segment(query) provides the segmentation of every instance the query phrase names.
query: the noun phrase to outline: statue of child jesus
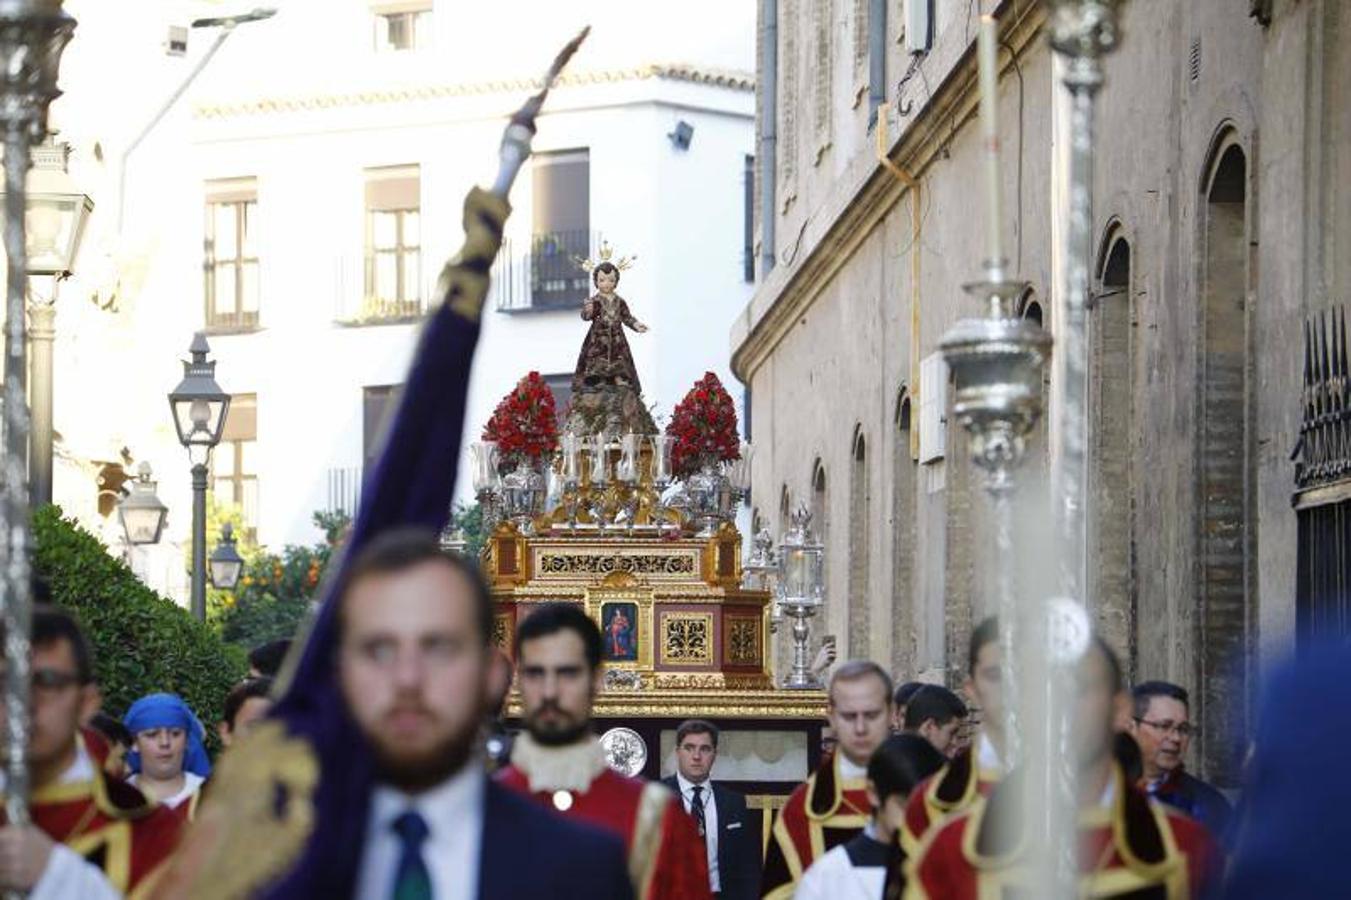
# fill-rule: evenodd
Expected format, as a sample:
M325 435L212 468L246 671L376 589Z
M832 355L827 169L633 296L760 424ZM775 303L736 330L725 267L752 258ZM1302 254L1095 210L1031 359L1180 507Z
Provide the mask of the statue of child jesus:
M615 293L620 277L620 270L614 263L607 261L596 265L591 274L597 292L583 302L581 318L591 323L581 349L573 377L572 387L574 394L592 391L607 385L631 387L636 394L641 394L641 387L624 330L625 326L639 333L647 332L649 328L632 315L625 300Z

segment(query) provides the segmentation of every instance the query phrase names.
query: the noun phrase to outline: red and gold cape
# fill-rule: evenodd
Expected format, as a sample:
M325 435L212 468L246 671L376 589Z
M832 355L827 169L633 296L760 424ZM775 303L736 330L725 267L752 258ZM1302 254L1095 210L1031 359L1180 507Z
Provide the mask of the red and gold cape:
M64 844L101 869L114 888L131 898L147 896L177 846L185 825L182 815L148 800L139 790L105 771L107 747L97 735L83 731L76 739L82 741L95 770L92 779L49 785L34 791L30 804L31 820L53 840Z
M662 784L626 777L609 769L595 740L568 748L543 748L523 733L515 741L511 763L493 775L502 784L526 794L566 815L606 829L625 839L634 891L637 900L707 900L711 898L706 848L675 793Z
M1080 898L1146 897L1161 900L1190 900L1201 895L1218 871L1219 852L1203 826L1149 799L1141 790L1127 783L1114 762L1112 802L1080 813ZM979 900L990 897L1020 896L1035 888L1023 863L1025 857L1022 837L996 825L1014 791L1006 779L986 797L933 828L907 866L905 900Z
M912 792L906 806L904 823L900 833L901 845L907 856L913 856L931 826L947 816L970 807L979 798L988 796L1002 775L998 770L979 768L975 743L965 748L936 773L923 781Z
M767 850L762 885L762 897L766 900L785 900L793 895L797 882L808 867L832 848L846 842L862 831L871 818L865 778L845 779L840 775L838 755L832 755L824 760L817 771L795 789L775 820Z

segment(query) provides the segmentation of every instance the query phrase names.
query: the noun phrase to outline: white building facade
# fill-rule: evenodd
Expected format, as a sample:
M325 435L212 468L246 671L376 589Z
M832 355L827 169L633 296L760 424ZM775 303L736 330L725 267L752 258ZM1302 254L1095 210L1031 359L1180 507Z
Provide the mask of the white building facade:
M534 369L565 391L585 330L578 311L590 284L570 258L596 253L602 239L636 260L619 289L651 332L629 338L648 402L660 417L709 369L731 384L725 335L750 295L750 169L754 138L753 7L724 27L745 45L691 37L691 46L712 46L709 64L660 56L661 29L614 4L503 3L471 23L446 4L297 0L269 19L238 26L175 108L135 143L161 103L208 52L212 29L190 29L187 58L172 58L146 40L138 53L159 55L137 71L99 65L126 53L126 25L95 3L69 3L82 26L67 59L66 96L53 111L54 123L75 147L71 171L98 203L75 279L63 286L56 352L57 502L110 538L115 529L93 509L99 491L91 476L124 448L153 464L170 517L168 548L146 576L164 590L182 590L162 569L173 569L190 524L187 458L175 440L165 401L194 330L206 330L221 385L235 400L212 470L216 499L241 503L258 542L273 548L316 540L313 512L350 506L410 358L441 265L459 246L461 205L467 189L490 180L505 119L536 87L537 73L595 5L604 15L540 119L534 158L516 182L506 243L496 267L471 386L466 445L515 381ZM233 11L227 4L198 3L158 12L137 26L147 35L195 15ZM137 82L123 109L110 104L112 71ZM513 31L525 17L532 20L529 37Z

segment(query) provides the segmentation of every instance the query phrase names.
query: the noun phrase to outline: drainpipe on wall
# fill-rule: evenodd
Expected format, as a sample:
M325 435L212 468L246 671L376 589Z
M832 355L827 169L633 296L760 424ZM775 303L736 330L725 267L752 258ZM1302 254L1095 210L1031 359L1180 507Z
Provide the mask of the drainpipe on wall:
M761 243L759 279L763 280L776 264L776 196L777 84L777 0L760 0L763 26L762 39L762 69L759 80L761 95L760 171L761 175Z
M887 19L887 0L870 0L869 13L869 103L870 125L877 123L875 118L878 108L885 102L886 82Z

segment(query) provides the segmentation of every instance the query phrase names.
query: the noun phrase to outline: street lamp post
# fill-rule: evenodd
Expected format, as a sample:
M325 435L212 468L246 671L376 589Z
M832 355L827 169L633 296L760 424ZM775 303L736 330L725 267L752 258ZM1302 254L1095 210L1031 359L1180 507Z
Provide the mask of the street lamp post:
M148 545L158 543L167 517L167 508L156 494L157 483L152 479L151 466L143 461L138 468L137 479L131 483L129 494L118 504L118 514L128 545Z
M210 349L204 334L198 331L189 349L192 359L183 362L184 378L169 396L170 405L180 442L188 449L192 475L193 509L191 609L194 616L204 622L206 614L206 494L211 450L219 443L231 398L221 390L214 377L216 363L207 359Z
M7 255L5 325L3 486L0 490L0 569L3 588L0 622L4 629L4 715L5 731L3 753L6 782L4 809L9 825L28 825L29 774L28 770L31 600L30 589L30 501L26 468L29 428L25 299L27 283L26 195L31 143L45 137L48 104L59 95L57 80L61 55L75 28L75 20L61 10L61 0L0 0L0 123L4 136L4 248Z
M56 295L58 283L71 275L89 215L94 207L92 199L78 190L68 172L70 145L49 139L32 149L33 167L27 177L25 206L27 265L30 300L28 311L31 346L31 429L29 451L30 502L36 507L52 502L53 416L53 351ZM32 275L51 279L45 295L33 290Z
M210 573L212 585L218 589L227 591L235 589L242 572L244 561L237 551L232 524L226 523L222 526L220 539L210 558Z

